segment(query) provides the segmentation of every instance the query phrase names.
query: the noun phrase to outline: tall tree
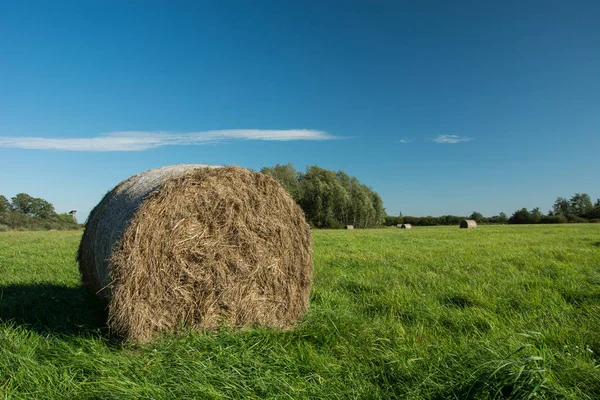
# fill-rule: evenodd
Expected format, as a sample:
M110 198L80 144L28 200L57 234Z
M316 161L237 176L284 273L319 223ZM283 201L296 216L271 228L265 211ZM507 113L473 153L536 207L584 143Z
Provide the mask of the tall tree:
M31 215L36 216L43 218L49 218L57 214L56 213L53 205L47 201L43 199L39 198L33 198L31 206Z
M43 218L47 218L56 215L53 205L44 199L39 198L35 198L25 193L20 193L11 199L12 201L12 210L18 212L31 216L35 216Z
M261 173L269 174L275 178L278 182L282 184L295 201L298 202L300 197L299 182L299 178L298 173L291 163L287 163L289 164L283 165L278 164L273 167L264 167L261 169Z
M381 198L375 191L359 182L356 178L348 176L344 171L331 171L315 166L308 167L305 173L297 173L291 164L263 168L261 172L271 174L287 188L304 211L307 219L313 226L321 228L340 228L346 225L353 225L360 228L379 226L385 221L385 212Z
M481 213L474 211L469 217L469 219L475 220L477 223L481 223L485 218Z
M20 212L27 215L32 215L32 209L34 198L26 193L20 193L11 199L13 211Z
M560 215L565 216L571 214L572 214L569 201L565 198L561 197L558 197L555 202L553 206L553 209L554 215Z
M11 207L11 205L7 198L5 196L1 195L0 196L0 213L6 212L10 211Z
M507 214L503 212L500 212L498 216L498 222L501 223L506 223L508 220Z
M530 223L530 216L529 212L526 208L522 208L522 209L515 211L512 216L508 219L508 223L513 224L526 224Z
M542 214L539 207L536 207L530 212L529 217L529 223L535 224L539 224L541 220L543 215Z
M569 205L570 203L570 209L572 213L580 217L584 217L587 214L592 210L593 206L590 196L586 193L576 193L570 200Z

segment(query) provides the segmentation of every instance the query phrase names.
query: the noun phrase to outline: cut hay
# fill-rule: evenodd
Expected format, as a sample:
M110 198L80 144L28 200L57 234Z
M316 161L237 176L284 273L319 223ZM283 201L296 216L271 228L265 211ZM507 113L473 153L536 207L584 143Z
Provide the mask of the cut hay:
M310 229L300 208L281 186L270 176L235 167L210 167L199 165L176 165L147 171L123 181L105 196L89 216L78 252L78 260L84 285L108 304L108 326L126 339L141 342L151 340L158 332L172 332L181 327L196 329L215 329L223 322L233 326L263 326L284 329L292 328L307 309L312 275L312 257Z
M346 225L345 229L349 230L353 230L354 228L354 226L352 225Z
M399 227L402 229L412 229L412 225L410 224L403 224Z
M469 229L473 228L477 228L477 224L475 220L462 220L460 224L460 228L465 228Z

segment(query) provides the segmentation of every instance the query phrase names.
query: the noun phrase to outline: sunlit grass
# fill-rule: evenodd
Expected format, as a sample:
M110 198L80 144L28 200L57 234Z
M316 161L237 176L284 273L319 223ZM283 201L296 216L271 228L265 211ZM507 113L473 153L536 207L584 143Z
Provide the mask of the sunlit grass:
M314 232L315 273L310 312L295 331L282 333L258 328L237 332L224 328L220 332L179 334L142 346L118 343L103 329L103 311L80 287L75 257L80 232L0 232L0 392L9 398L216 398L520 398L598 398L600 384L600 225L564 225L556 226L484 226L472 231L449 227Z

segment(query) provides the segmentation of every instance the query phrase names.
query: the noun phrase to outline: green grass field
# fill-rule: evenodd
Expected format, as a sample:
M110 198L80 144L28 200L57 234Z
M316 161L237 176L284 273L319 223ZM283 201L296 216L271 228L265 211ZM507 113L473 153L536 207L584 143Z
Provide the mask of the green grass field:
M0 395L6 398L107 398L122 399L155 398L415 398L434 399L541 398L600 399L600 224L545 226L484 226L472 231L449 227L314 232L315 273L310 312L294 332L258 330L180 333L143 346L119 343L105 331L102 308L81 289L75 256L81 232L0 232Z

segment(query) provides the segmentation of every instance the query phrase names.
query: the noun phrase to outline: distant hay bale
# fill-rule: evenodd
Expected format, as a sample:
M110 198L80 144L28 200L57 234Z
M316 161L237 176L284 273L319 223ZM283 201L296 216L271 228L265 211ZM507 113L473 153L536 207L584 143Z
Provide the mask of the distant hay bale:
M213 329L226 319L231 326L265 326L283 329L290 329L307 310L312 276L311 233L302 211L281 185L269 176L236 167L209 167L201 165L175 165L143 172L122 182L106 195L89 216L78 252L78 260L84 285L108 304L108 326L126 339L142 342L150 340L158 333L174 331L183 326L194 329Z
M354 228L354 226L352 225L346 225L346 229L349 230L355 229Z
M465 228L469 229L473 228L477 228L477 224L475 220L462 220L460 224L460 228Z
M403 224L399 227L402 229L412 229L412 225L410 224Z

